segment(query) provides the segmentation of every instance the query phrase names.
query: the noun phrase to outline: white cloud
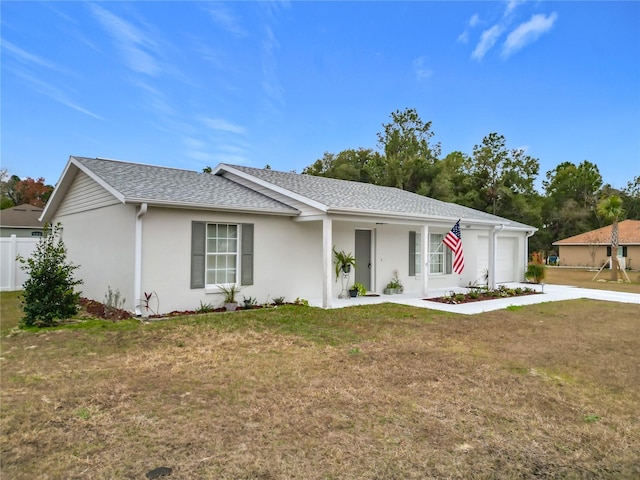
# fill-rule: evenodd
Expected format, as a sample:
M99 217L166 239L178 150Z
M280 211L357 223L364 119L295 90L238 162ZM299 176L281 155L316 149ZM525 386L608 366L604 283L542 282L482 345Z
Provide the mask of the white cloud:
M209 128L213 130L227 132L237 134L246 134L246 130L244 126L237 125L220 118L215 118L203 117L202 120L205 125Z
M468 27L458 36L457 41L460 43L467 44L469 40L469 28L472 28L479 24L480 20L479 14L475 14L469 19L468 23Z
M480 41L472 53L471 57L477 60L481 60L484 56L495 44L498 38L504 30L502 26L498 25L494 25L494 26L487 30L482 33Z
M69 97L66 93L47 82L42 81L30 75L16 71L15 74L21 77L30 84L35 91L74 110L99 120L103 120L104 118L79 105L69 98Z
M419 57L413 61L413 67L416 74L418 80L424 80L430 78L433 74L433 70L427 67L425 57Z
M33 64L57 71L61 72L64 70L53 63L37 55L30 53L8 41L3 39L2 42L2 47L23 63L29 64Z
M502 56L506 58L536 40L543 34L549 31L553 26L557 19L557 14L554 12L548 16L541 14L533 15L530 20L520 25L508 35L502 50Z
M520 5L526 2L524 1L526 0L509 0L507 3L506 9L504 15L505 17L511 15L516 8Z
M206 9L214 23L215 23L223 29L237 37L243 37L247 36L246 30L241 26L240 22L234 14L227 8L221 4L217 3L218 4L208 4Z
M125 62L129 68L137 72L153 76L159 74L161 70L156 60L150 51L156 44L150 36L146 34L140 29L116 15L97 5L93 4L91 7L92 13L104 28L121 50L124 57Z

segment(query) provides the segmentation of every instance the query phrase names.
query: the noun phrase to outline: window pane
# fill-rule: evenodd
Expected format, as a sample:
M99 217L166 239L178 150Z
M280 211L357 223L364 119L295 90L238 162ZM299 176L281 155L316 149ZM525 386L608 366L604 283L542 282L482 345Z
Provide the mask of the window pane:
M429 239L429 250L430 266L429 273L443 273L443 265L444 249L447 249L442 243L444 235L442 234L430 234Z
M207 227L207 250L206 283L210 285L214 284L235 283L237 279L238 245L238 225L222 224L209 224Z

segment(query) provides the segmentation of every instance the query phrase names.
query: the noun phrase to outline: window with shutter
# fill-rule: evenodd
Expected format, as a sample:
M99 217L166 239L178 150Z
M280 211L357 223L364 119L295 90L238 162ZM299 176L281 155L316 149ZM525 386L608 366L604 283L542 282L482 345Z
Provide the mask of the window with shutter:
M212 285L241 283L243 285L253 285L253 276L254 224L224 224L200 222L194 221L192 225L191 282L191 288L202 288Z

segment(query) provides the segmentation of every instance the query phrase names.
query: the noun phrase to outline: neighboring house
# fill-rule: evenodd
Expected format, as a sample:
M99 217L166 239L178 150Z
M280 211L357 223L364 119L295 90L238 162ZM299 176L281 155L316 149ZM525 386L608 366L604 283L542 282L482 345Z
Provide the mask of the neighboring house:
M43 208L34 206L27 204L22 205L0 210L0 237L9 237L14 234L18 237L42 237L44 224L39 219L43 212Z
M39 219L43 212L43 208L25 204L18 206L0 210L0 290L5 291L21 290L23 284L28 278L27 273L21 268L21 264L17 260L18 256L26 258L32 254L43 234L43 224Z
M599 268L611 258L611 241L612 225L591 231L558 241L552 244L559 247L559 261L561 265L570 266L584 266ZM640 268L640 220L624 220L619 223L619 245L617 255L621 261L620 268L632 268L631 262L634 258L634 268Z
M537 229L497 216L388 187L221 163L210 174L103 159L94 159L71 156L44 211L42 221L62 224L69 260L80 266L77 275L85 281L81 288L84 296L102 301L108 289L117 290L127 299L125 308L138 310L145 292L155 292L162 312L197 308L201 303L219 305L222 300L218 284L242 284L241 296L256 297L260 303L283 295L289 302L299 297L329 307L342 291L341 281L335 278L333 247L355 254L357 264L348 281L363 283L369 291L381 292L397 271L407 294L422 296L430 289L466 285L489 273L489 284L524 280L529 238ZM460 218L466 267L462 275L453 274L451 253L441 240Z

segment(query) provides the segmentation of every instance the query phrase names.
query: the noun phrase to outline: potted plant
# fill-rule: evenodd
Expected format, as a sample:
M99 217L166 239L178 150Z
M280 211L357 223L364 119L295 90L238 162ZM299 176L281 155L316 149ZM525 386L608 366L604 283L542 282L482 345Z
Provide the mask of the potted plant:
M334 246L333 251L335 259L335 263L336 281L340 276L341 272L347 274L350 272L351 268L356 266L355 257L351 253L347 253L343 250L339 251L338 252Z
M392 278L392 280L388 282L388 283L383 291L384 294L389 295L395 294L397 290L397 283Z
M351 297L361 296L365 296L367 292L366 289L362 283L357 282L352 285L349 291Z
M394 277L388 283L386 287L382 293L389 295L390 294L403 293L404 289L403 285L399 278L397 269L394 272Z
M256 298L252 297L248 297L243 296L243 304L245 309L250 309L254 308L257 304Z
M235 311L238 305L235 296L241 291L241 287L234 283L232 284L227 284L217 285L224 297L224 306L227 311Z

